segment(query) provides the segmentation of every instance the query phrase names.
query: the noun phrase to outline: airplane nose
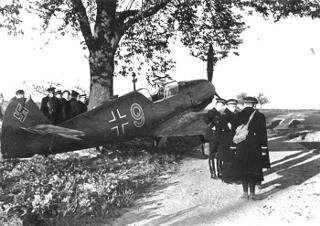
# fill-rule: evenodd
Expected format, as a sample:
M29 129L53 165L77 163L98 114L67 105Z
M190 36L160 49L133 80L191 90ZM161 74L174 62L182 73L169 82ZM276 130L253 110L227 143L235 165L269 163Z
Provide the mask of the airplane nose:
M203 80L198 83L196 91L197 90L199 91L195 92L194 93L194 97L195 101L199 104L206 101L210 101L211 102L214 97L214 96L216 93L214 85L209 81L205 80Z
M209 81L207 80L192 80L194 81L189 81L185 83L186 91L188 91L189 94L192 99L192 101L195 106L202 105L207 105L211 102L214 97L214 96L216 93L214 85Z

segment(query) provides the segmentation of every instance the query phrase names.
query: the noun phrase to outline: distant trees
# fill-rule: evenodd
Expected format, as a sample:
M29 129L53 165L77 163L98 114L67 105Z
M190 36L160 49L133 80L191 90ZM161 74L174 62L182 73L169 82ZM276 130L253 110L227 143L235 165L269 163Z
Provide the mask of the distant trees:
M260 105L260 109L261 109L263 105L270 103L270 98L265 95L266 94L260 93L256 96L253 97L257 98L258 102ZM238 99L238 104L241 105L245 104L243 99L247 96L247 93L243 92L241 93L240 94L236 96L237 101Z
M264 104L266 104L270 103L270 98L266 96L262 93L259 93L257 97L255 98L257 98L260 105L260 110Z

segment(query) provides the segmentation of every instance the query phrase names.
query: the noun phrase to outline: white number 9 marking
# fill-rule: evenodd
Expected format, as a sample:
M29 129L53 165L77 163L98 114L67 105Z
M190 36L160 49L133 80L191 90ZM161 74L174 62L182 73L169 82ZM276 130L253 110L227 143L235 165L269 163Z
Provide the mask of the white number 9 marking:
M139 104L135 103L133 103L131 107L131 114L135 121L133 122L136 127L142 127L144 125L145 121L145 116L142 108Z

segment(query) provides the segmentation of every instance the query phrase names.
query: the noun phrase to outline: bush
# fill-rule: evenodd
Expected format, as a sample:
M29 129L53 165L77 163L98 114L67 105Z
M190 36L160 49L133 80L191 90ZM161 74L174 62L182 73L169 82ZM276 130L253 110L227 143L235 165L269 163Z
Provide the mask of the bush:
M74 153L46 157L36 156L26 160L11 160L0 163L1 180L0 185L0 225L7 225L30 225L53 225L66 219L75 219L83 217L109 217L122 207L127 207L152 183L156 180L158 174L171 167L183 147L189 143L180 139L168 141L165 147L166 151L162 152L148 147L152 141L145 139L137 139L127 143L109 145L105 150L104 154L97 153L93 156L80 156Z

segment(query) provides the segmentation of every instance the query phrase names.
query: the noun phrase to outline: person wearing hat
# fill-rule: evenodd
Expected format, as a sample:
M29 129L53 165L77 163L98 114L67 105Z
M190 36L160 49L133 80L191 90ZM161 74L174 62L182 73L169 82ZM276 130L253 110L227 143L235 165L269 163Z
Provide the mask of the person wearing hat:
M86 95L87 94L81 94L83 95L79 95L79 102L78 100L79 106L79 114L81 114L87 111Z
M41 112L46 116L51 123L53 123L53 116L52 116L55 111L54 104L54 99L55 99L54 95L55 91L55 87L51 87L46 90L47 94L46 96L42 98L40 108Z
M226 108L222 114L221 115L221 135L220 144L218 148L217 156L216 156L218 164L219 170L221 173L221 180L226 183L232 183L233 181L233 168L235 155L233 151L231 151L230 146L230 145L232 141L231 131L234 126L236 115L236 110L238 101L235 99L229 99L226 103Z
M212 179L217 179L221 176L221 172L219 170L218 163L215 164L215 160L218 149L219 143L220 143L221 131L221 113L224 109L225 108L226 100L217 97L215 107L207 112L206 116L205 116L204 120L208 125L208 129L206 133L205 137L209 142L210 151L209 156L209 166L210 174Z
M57 90L54 94L57 99L61 99L62 97L62 92L59 90Z
M71 118L72 118L78 115L79 113L79 104L78 99L79 93L76 91L72 90L71 93L71 98L69 102L70 104L71 114Z
M53 125L57 125L63 122L63 118L62 113L63 109L62 96L62 92L60 90L56 90L58 91L55 91L54 96L52 99L53 110L52 115L52 123Z
M64 90L62 94L61 103L62 101L62 116L63 122L69 120L71 117L71 108L69 99L70 93L68 90Z
M20 89L16 91L15 95L16 99L24 98L25 97L25 93L24 90Z
M15 92L15 96L8 102L10 102L17 99L24 98L25 97L25 93L24 90L20 89Z
M265 117L262 113L255 109L258 102L256 98L252 97L244 97L244 109L237 114L235 121L235 125L232 131L232 137L235 133L235 131L238 126L245 124L249 121L250 115L252 118L248 127L249 132L245 140L237 144L236 145L233 141L230 148L235 152L234 173L234 180L240 180L242 184L243 193L240 198L246 200L257 200L260 198L255 194L255 189L256 183L264 180L262 168L263 168L263 155L268 155L268 145L266 123Z

